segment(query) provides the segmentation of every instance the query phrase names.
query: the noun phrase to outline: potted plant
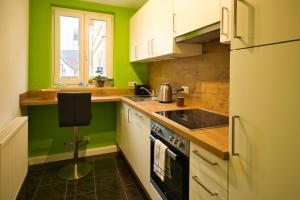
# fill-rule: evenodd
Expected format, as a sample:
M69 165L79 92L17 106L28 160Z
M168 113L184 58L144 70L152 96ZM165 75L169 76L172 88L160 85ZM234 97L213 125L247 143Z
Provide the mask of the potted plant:
M96 86L99 87L104 87L104 84L107 79L107 77L106 76L102 76L100 73L96 73L98 74L92 79L96 81Z
M95 76L91 78L88 82L90 83L88 84L92 84L94 82L96 83L96 87L104 87L105 82L109 79L107 77L102 75L103 73L103 67L99 66L96 71Z

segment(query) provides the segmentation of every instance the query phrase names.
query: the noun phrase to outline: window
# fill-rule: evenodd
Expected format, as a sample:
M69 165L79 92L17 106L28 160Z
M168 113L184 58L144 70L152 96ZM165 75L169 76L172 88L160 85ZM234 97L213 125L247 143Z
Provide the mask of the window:
M78 84L81 82L86 82L95 75L100 72L103 76L107 76L109 78L113 78L113 15L108 14L88 12L77 10L58 8L53 8L54 18L54 73L54 84L62 83L67 84Z

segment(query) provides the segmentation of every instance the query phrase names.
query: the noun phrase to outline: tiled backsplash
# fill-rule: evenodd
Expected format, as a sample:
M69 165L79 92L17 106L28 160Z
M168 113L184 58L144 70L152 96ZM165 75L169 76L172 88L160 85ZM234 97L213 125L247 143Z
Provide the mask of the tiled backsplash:
M219 41L214 41L203 45L203 54L204 55L186 58L180 58L172 60L155 62L149 64L148 71L149 83L150 87L154 89L156 95L159 91L160 84L166 82L170 83L174 92L182 86L182 85L189 86L190 90L190 95L185 95L186 103L198 105L213 111L225 113L229 113L229 60L230 54L229 49L229 45L220 44Z

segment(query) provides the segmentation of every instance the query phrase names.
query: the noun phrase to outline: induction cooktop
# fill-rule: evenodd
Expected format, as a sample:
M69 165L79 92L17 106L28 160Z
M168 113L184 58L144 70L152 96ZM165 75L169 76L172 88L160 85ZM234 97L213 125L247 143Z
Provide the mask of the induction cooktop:
M194 130L196 129L213 128L225 126L228 126L229 122L229 117L225 116L211 112L199 109L189 109L185 110L178 110L162 111L156 112L156 113L169 119L189 129Z

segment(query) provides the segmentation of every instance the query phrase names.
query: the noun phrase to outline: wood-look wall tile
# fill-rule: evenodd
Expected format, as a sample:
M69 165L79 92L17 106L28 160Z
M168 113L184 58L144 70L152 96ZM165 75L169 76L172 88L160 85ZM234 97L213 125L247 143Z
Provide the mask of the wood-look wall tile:
M150 63L148 69L148 78L150 87L158 94L160 85L161 84L166 82L171 84L174 92L184 84L190 88L190 95L181 95L186 97L186 103L193 105L198 105L211 110L228 114L229 110L229 60L230 54L229 49L229 45L220 44L219 41L214 41L203 45L203 55L186 58L180 58L171 60L155 62L156 63Z

